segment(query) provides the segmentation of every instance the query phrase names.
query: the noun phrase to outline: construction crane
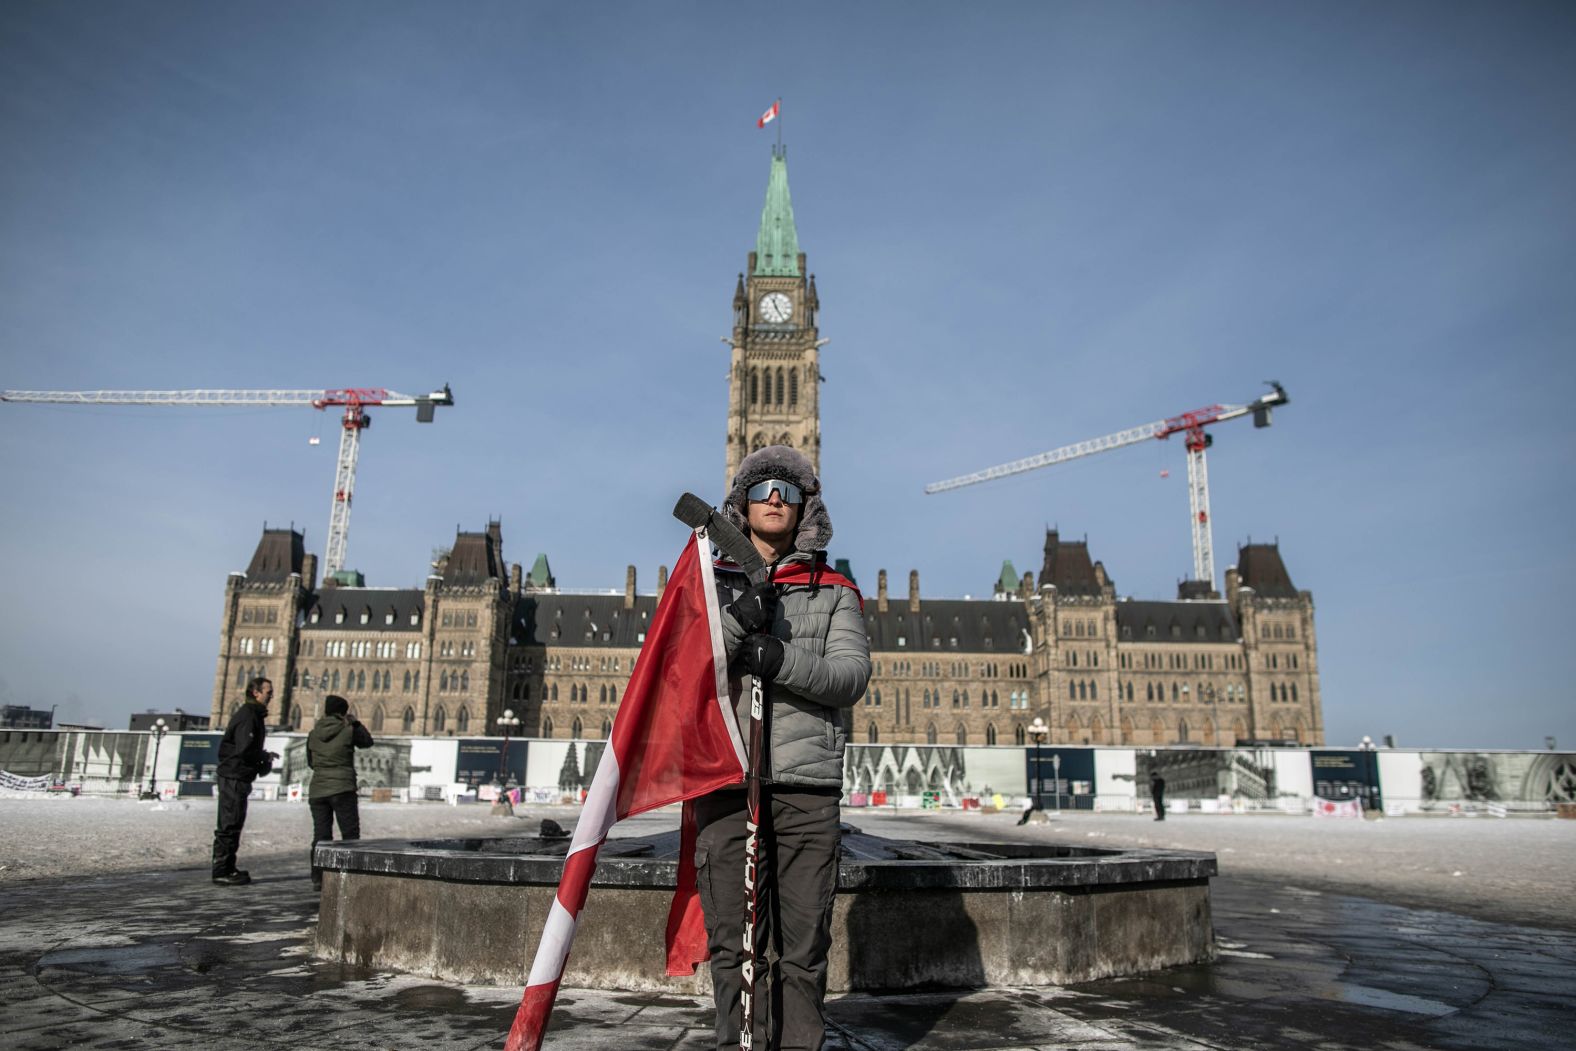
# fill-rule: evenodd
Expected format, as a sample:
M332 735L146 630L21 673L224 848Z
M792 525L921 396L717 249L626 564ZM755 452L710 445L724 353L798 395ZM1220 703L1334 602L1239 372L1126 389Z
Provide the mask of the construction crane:
M1080 442L974 473L927 485L924 491L932 495L1128 446L1150 439L1165 439L1182 432L1186 438L1194 568L1194 579L1208 584L1210 590L1214 590L1214 567L1205 451L1213 442L1205 427L1252 414L1255 428L1269 427L1274 406L1287 404L1289 399L1279 382L1268 381L1272 390L1247 405L1213 405L1091 440Z
M342 572L346 563L350 515L361 434L371 423L366 411L370 407L416 407L418 423L432 423L436 406L452 406L454 402L449 386L425 395L409 395L381 388L355 388L319 390L224 390L212 389L161 391L0 391L0 402L96 405L213 406L343 408L342 430L324 562L324 579Z

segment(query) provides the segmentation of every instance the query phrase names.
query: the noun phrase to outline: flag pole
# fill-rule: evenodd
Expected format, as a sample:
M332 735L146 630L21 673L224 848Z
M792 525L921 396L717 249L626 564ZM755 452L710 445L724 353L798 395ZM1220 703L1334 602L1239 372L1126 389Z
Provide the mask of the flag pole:
M783 139L782 132L781 97L776 99L777 115L776 122L778 123L777 136L777 144L778 154L782 156L782 151Z

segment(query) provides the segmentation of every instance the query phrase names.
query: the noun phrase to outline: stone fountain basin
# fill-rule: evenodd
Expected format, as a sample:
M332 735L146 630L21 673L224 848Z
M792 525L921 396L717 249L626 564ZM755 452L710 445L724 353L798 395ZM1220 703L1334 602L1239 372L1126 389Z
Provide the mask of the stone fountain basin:
M1214 956L1208 881L1217 871L1213 854L1169 850L1089 848L1036 843L983 844L927 843L870 836L845 824L828 984L831 991L1067 984L1209 960ZM523 985L559 879L569 840L521 837L319 843L316 860L326 871L313 952L323 958L371 967L389 968L467 983ZM564 976L564 986L700 994L710 991L704 966L695 978L667 978L663 942L666 915L677 877L678 832L605 842Z

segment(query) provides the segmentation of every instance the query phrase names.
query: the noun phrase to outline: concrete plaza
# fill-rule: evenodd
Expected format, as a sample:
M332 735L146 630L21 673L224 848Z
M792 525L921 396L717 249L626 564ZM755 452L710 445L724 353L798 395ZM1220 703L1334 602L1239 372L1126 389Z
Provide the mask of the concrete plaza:
M1576 936L1569 921L1569 884L1526 889L1553 902L1547 921L1531 924L1360 897L1232 864L1239 847L1227 847L1213 888L1217 963L1071 987L840 996L830 1003L831 1049L1205 1049L1292 1047L1329 1049L1528 1048L1567 1046L1576 1015L1570 975L1576 972ZM213 887L201 867L0 882L0 1043L9 1048L500 1048L520 990L472 986L322 963L307 953L316 905L300 856L248 862L255 883L239 889ZM688 996L563 990L548 1048L702 1049L708 1045L709 1006ZM1106 826L1074 819L1018 829L996 814L969 829L996 839L1021 835L1075 842ZM956 819L928 824L930 815L850 815L849 819L878 834L913 836L918 827L957 837ZM1291 824L1311 857L1320 851L1318 822ZM1539 822L1540 830L1491 834L1571 837L1566 823ZM1159 834L1129 817L1131 836ZM1191 839L1207 828L1170 829L1165 832ZM1459 833L1468 843L1479 827L1462 823ZM1241 822L1222 841L1253 832ZM1265 824L1261 831L1273 841L1282 827Z

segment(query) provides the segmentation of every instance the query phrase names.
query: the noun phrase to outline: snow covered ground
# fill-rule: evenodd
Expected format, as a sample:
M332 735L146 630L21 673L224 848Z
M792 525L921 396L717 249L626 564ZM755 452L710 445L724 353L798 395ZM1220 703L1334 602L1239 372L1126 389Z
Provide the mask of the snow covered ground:
M1576 821L1521 818L1398 818L1350 821L1279 815L1177 815L1161 824L1137 815L1072 813L1045 823L1016 827L1016 815L953 811L899 812L847 809L843 820L877 836L964 842L1043 840L1075 845L1161 847L1215 852L1222 874L1365 896L1398 904L1443 908L1487 919L1576 929L1576 898L1570 879L1576 868ZM207 866L216 806L210 798L161 802L84 798L0 798L0 881ZM361 803L364 839L534 834L542 817L569 826L578 818L578 807L518 807L516 818L492 817L487 805ZM252 802L241 848L242 867L251 858L299 855L304 872L311 835L310 815L304 803ZM677 827L678 810L671 808L617 825L614 835L638 835Z

